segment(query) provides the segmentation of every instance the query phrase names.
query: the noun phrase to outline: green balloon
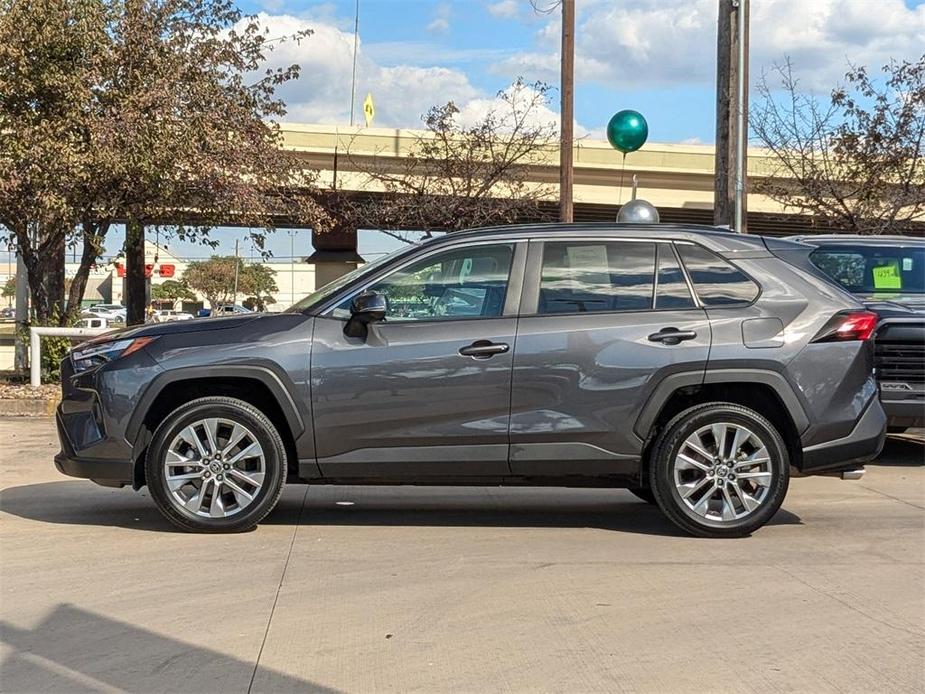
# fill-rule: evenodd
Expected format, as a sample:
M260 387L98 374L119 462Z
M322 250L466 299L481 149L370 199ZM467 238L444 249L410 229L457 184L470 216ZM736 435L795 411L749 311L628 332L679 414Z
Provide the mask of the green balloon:
M646 141L648 134L648 126L646 120L639 112L632 110L622 110L613 115L607 126L607 137L612 147L625 154L638 150Z

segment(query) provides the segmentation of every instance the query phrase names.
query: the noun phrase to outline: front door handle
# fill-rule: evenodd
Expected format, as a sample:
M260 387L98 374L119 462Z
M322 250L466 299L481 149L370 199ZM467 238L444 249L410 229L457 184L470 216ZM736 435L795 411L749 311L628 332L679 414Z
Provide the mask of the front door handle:
M676 345L683 341L693 339L697 337L697 332L688 330L684 332L673 327L666 327L659 331L648 336L648 340L652 342L660 342L669 345Z
M467 346L462 347L458 351L461 356L469 356L476 359L486 359L496 354L506 353L509 349L509 345L505 343L494 343L488 340L478 340Z

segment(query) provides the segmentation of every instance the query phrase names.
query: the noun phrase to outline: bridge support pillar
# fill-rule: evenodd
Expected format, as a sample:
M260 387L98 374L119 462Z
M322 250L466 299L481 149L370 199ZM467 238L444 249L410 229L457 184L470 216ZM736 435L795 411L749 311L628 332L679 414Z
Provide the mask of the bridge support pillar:
M340 227L326 232L312 231L312 243L314 251L306 261L315 265L315 288L319 288L356 268L364 260L357 252L357 233L356 229Z

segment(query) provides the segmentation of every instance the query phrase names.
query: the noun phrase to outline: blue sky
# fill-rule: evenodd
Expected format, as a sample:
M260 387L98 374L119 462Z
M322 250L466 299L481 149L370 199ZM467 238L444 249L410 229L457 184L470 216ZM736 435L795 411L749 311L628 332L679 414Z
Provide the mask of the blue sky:
M377 125L414 126L427 105L451 99L461 103L488 98L520 76L558 86L559 13L538 14L527 0L360 0L360 54L358 79L360 98L371 90L377 106ZM647 116L651 141L712 143L714 136L714 77L716 0L577 0L576 120L580 129L600 138L609 116L619 109L634 108ZM917 0L753 0L751 26L751 77L789 55L806 87L823 92L831 88L851 62L878 66L891 57L915 58L925 43L925 7ZM265 23L284 34L287 27L312 28L317 32L297 49L286 46L281 53L304 65L303 79L285 91L292 105L292 120L334 121L347 116L354 0L315 2L308 0L248 0L241 8L261 15ZM549 7L555 0L536 0L538 7ZM552 103L552 118L559 106Z
M371 91L377 108L375 127L416 127L427 107L453 100L462 108L462 118L477 119L492 107L494 95L519 76L558 87L559 13L537 14L527 0L360 0L357 119L360 123L359 102ZM577 0L575 121L579 135L601 138L607 121L615 111L630 107L643 113L649 122L649 141L710 144L714 138L714 80L716 0ZM825 95L844 73L849 63L879 67L890 59L915 59L925 51L925 0L751 0L751 78L789 55L804 88ZM354 0L244 0L241 9L258 15L271 38L310 28L314 35L300 43L277 44L269 65L301 64L303 77L282 89L291 122L345 124L349 121L350 77L353 52ZM277 257L289 256L290 241L284 231L270 239L269 247ZM391 245L379 236L364 234L360 252L377 252ZM240 231L216 230L221 252L230 252ZM172 250L191 256L208 255L208 248L175 243ZM558 93L537 118L554 122L558 116ZM297 253L309 254L308 232L302 232ZM113 253L121 246L121 233L115 232L108 246ZM536 0L537 6L549 6L554 0Z

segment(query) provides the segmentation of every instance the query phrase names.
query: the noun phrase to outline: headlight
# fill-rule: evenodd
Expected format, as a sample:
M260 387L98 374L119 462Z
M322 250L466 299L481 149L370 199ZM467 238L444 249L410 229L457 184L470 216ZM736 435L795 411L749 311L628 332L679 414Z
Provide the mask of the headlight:
M127 356L139 350L156 339L155 337L139 337L139 338L110 341L90 341L77 346L71 353L71 359L73 363L75 373L81 373L88 370L97 368L116 359Z

